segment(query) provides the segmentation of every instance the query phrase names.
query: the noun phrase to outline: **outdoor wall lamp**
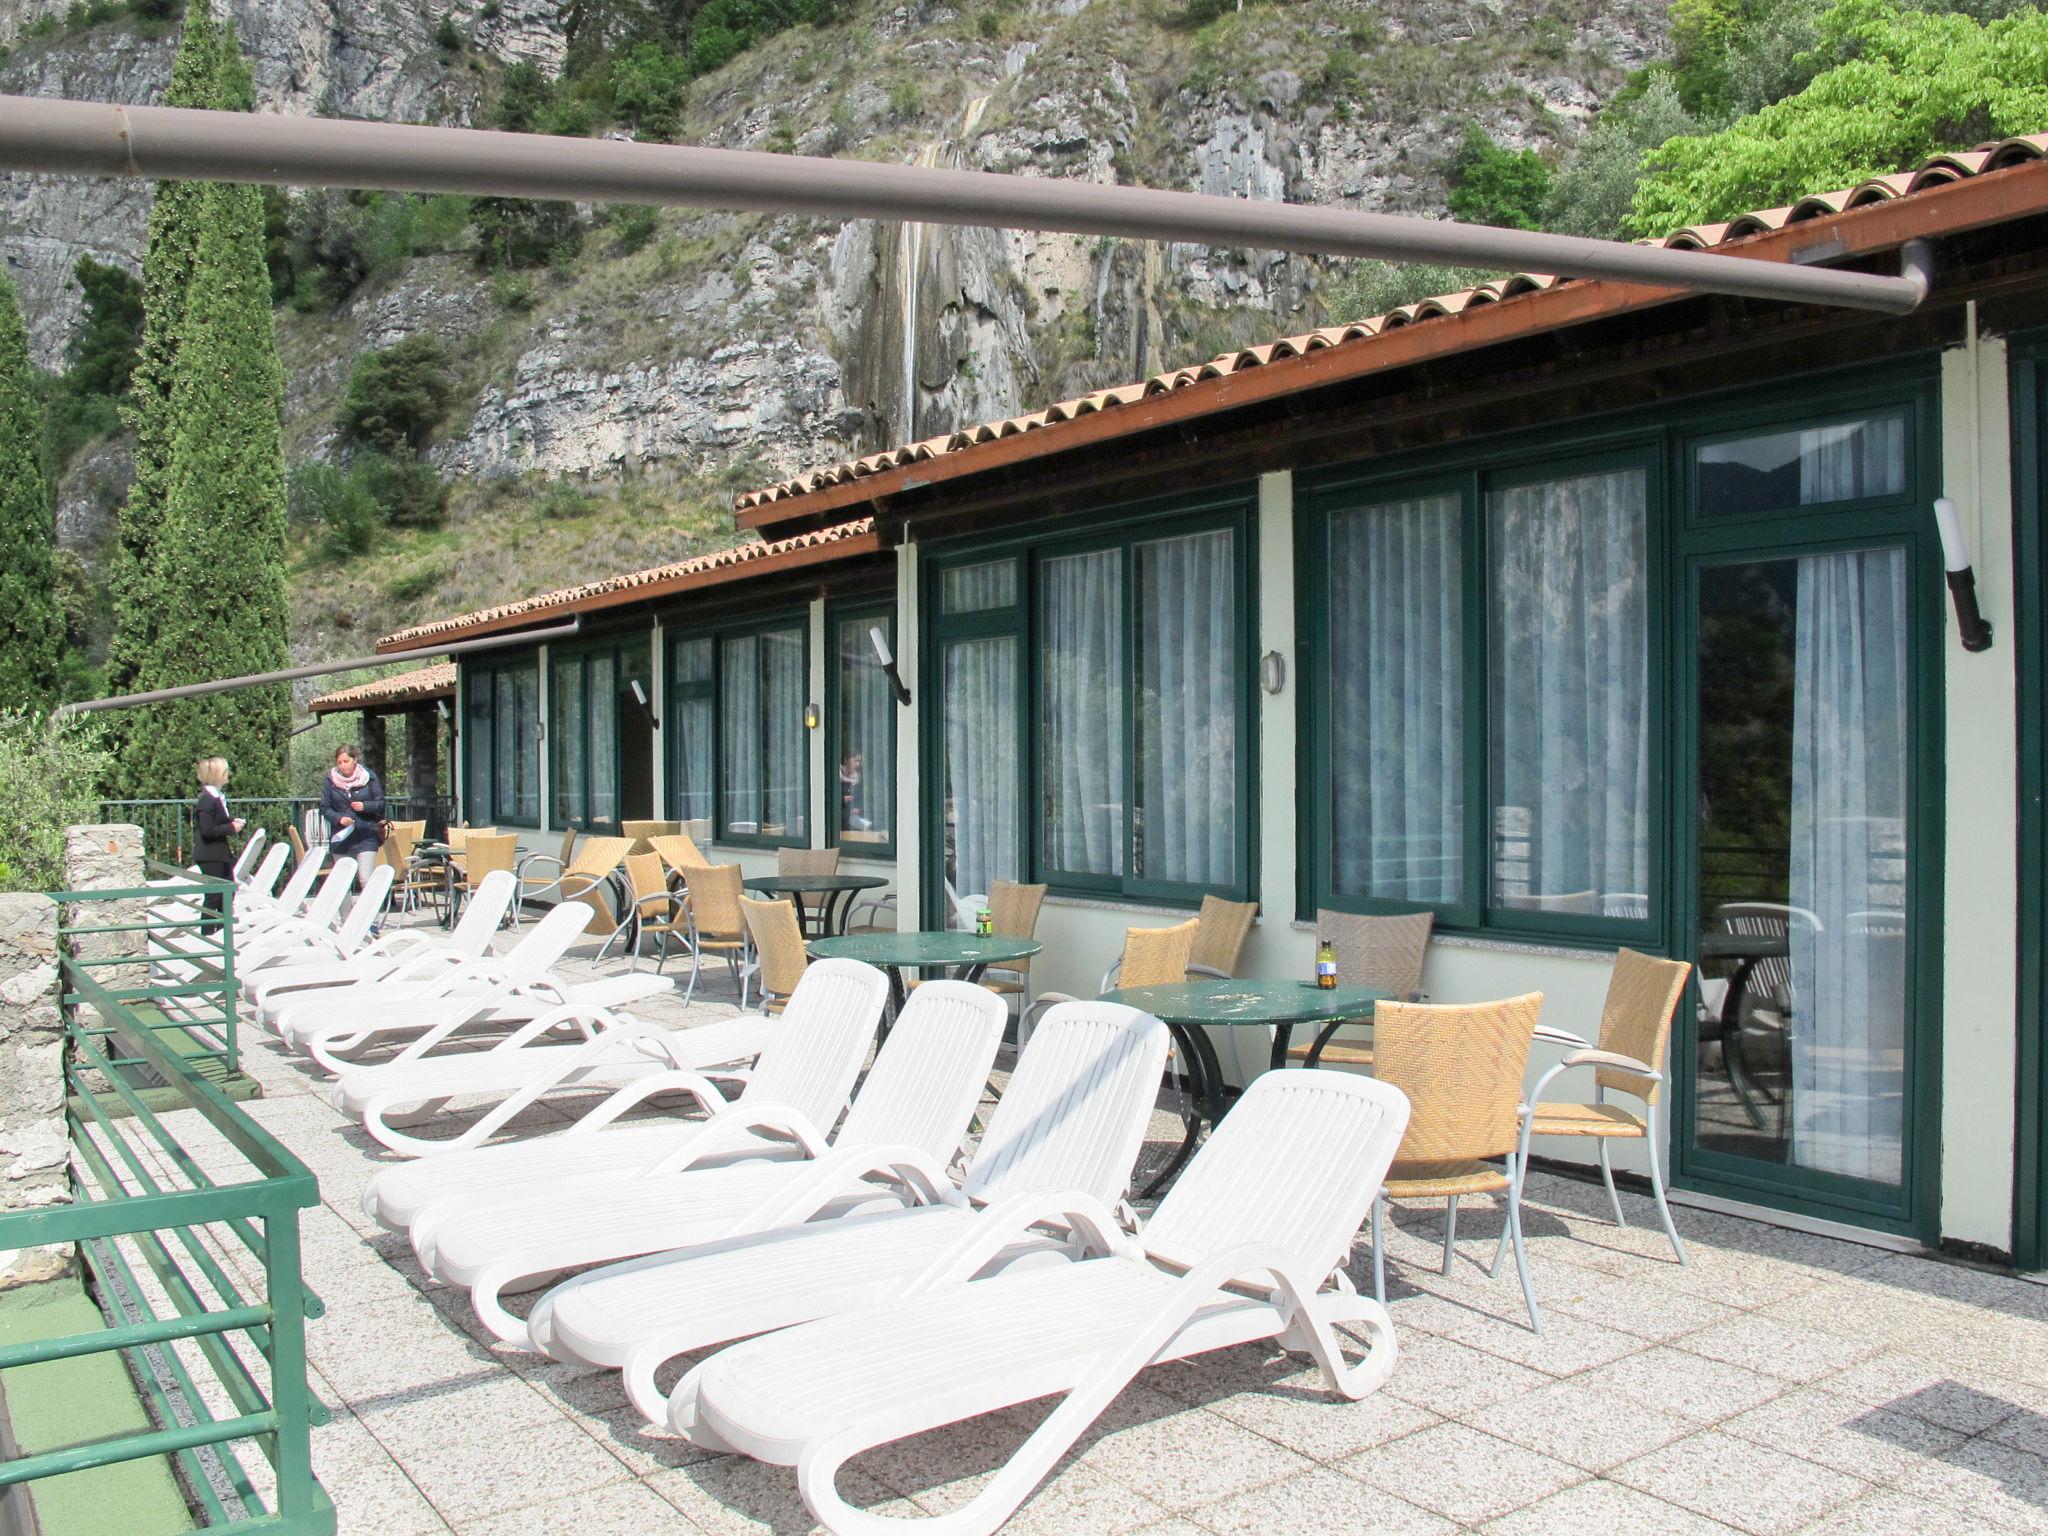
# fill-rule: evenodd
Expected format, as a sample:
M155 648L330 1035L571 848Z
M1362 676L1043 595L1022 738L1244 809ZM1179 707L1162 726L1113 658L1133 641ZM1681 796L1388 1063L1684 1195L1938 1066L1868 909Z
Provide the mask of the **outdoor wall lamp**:
M1270 695L1277 695L1284 689L1286 681L1286 659L1276 650L1268 650L1260 660L1260 680L1263 691Z
M903 682L881 626L871 626L869 630L870 640L899 705L910 705L912 697L910 691Z
M803 722L806 729L815 730L820 726L822 717L820 708L815 702L806 704L803 714Z
M1952 499L1944 497L1935 500L1933 508L1942 547L1947 582L1958 623L1959 638L1965 651L1980 652L1989 649L1993 640L1993 627L1982 615L1978 601L1975 578L1956 506Z
M644 686L638 678L630 680L629 685L633 698L647 719L651 728L657 731L660 729L660 723L652 707Z

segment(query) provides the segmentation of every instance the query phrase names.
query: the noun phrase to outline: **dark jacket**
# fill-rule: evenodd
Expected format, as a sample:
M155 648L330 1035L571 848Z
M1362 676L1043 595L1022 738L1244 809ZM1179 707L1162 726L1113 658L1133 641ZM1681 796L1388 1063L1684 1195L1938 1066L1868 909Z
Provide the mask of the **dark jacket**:
M385 793L379 777L371 770L365 785L358 791L344 791L336 787L331 776L323 777L321 811L331 831L331 848L336 854L358 852L365 848L374 848L380 843L376 824L385 819ZM359 812L352 808L351 800L362 802L363 809ZM344 818L352 819L352 824L344 829L340 824Z
M193 862L199 864L232 863L234 856L229 840L233 833L232 816L221 800L209 790L202 788L197 797L193 810L194 839L192 853Z

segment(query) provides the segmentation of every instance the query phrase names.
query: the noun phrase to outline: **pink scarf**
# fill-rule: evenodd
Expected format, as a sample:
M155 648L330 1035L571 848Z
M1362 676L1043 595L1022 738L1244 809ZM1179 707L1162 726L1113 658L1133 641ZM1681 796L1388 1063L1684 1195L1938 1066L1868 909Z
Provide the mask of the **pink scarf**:
M329 773L330 782L337 788L345 792L359 790L365 786L369 779L369 771L364 763L358 762L354 774L345 778L337 768L330 768Z

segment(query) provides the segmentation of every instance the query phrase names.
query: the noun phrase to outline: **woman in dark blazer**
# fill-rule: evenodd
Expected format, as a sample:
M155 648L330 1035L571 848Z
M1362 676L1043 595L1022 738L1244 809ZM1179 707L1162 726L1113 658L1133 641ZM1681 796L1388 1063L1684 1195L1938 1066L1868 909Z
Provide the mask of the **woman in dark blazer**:
M230 774L227 760L215 755L198 761L195 771L201 787L193 807L193 859L201 874L224 881L233 879L234 854L229 839L243 830L246 819L232 816L223 793ZM223 911L223 899L218 892L209 894L205 904L214 912Z

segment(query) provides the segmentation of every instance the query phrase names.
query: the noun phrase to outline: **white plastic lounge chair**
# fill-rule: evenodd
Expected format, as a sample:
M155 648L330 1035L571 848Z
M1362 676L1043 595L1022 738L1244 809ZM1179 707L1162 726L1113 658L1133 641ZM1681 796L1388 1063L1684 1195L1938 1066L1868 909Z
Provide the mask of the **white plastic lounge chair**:
M470 1202L432 1226L425 1217L413 1226L414 1249L429 1272L446 1283L468 1285L478 1319L505 1343L528 1344L527 1324L505 1310L498 1299L504 1290L527 1288L566 1269L665 1251L741 1232L787 1226L877 1205L912 1204L952 1189L946 1174L973 1117L1007 1022L1007 1004L971 982L941 982L922 988L900 1014L828 1149L813 1125L785 1110L758 1106L741 1111L750 1127L703 1135L634 1175L596 1185L573 1181L500 1195L486 1203ZM807 1157L710 1166L705 1159L764 1127L795 1137Z
M246 946L238 945L235 959L238 977L245 969L253 973L287 962L292 957L341 958L358 951L368 940L369 931L379 915L393 875L388 866L376 866L363 890L350 905L346 915L340 915L340 905L354 885L356 871L352 860L333 869L304 917L273 925L250 939Z
M572 1006L545 1013L487 1050L430 1055L428 1041L417 1041L392 1061L345 1072L330 1091L331 1101L346 1114L362 1119L367 1131L382 1145L404 1157L434 1156L485 1144L526 1107L554 1093L617 1087L659 1072L681 1070L725 1080L743 1080L733 1065L757 1057L778 1021L759 1015L745 1015L691 1028L673 1030L605 1009ZM430 1119L452 1099L501 1101L455 1137L415 1138L399 1129ZM546 1043L568 1028L581 1037L568 1043Z
M1319 1069L1268 1073L1254 1080L1134 1240L1117 1231L1106 1210L1069 1210L1059 1196L977 1228L896 1300L749 1340L714 1355L678 1383L671 1416L697 1444L793 1467L808 1510L839 1536L914 1529L942 1536L988 1536L1008 1518L1117 1395L1149 1364L1265 1339L1313 1356L1331 1389L1355 1401L1385 1382L1397 1356L1392 1320L1382 1305L1353 1291L1341 1266L1406 1128L1407 1103L1398 1090L1364 1077ZM843 1464L870 1448L1053 1395L1061 1400L973 1499L952 1513L920 1520L873 1517L846 1504L834 1484ZM1102 1256L967 1280L1036 1217L1072 1222ZM1356 1365L1345 1361L1336 1324L1363 1326L1367 1353Z
M258 859L268 840L267 831L260 826L251 830L243 849L232 867L231 876L239 884L246 884L258 863Z
M444 935L422 928L393 930L345 960L282 963L249 978L243 990L257 1017L267 1025L294 994L380 981L412 981L422 986L435 976L484 956L512 898L514 880L506 871L485 876L452 933Z
M744 1117L763 1105L795 1109L814 1125L830 1125L844 1108L888 1000L885 973L858 962L835 960L810 965L739 1095L729 1106L722 1090L701 1073L661 1073L626 1086L563 1133L445 1153L387 1169L369 1181L361 1201L365 1214L393 1231L409 1231L426 1211L459 1196L481 1196L535 1181L627 1177L675 1150L711 1125L747 1123ZM619 1126L613 1123L635 1106L664 1093L684 1093L712 1112L709 1120L684 1123L670 1118ZM756 1138L747 1155L795 1152L793 1144Z
M1120 1004L1083 1000L1052 1009L1021 1056L959 1186L931 1204L766 1232L591 1270L553 1289L528 1314L529 1337L557 1359L624 1368L629 1397L653 1423L666 1423L667 1405L654 1380L662 1364L677 1355L883 1300L1015 1201L1076 1194L1103 1208L1115 1207L1128 1187L1154 1104L1170 1034L1158 1019Z
M274 898L251 889L237 892L233 912L235 932L238 942L283 917L298 915L306 902L327 855L324 848L310 851ZM190 921L203 912L203 893L196 889L182 890L174 883L166 888L174 894L150 909L150 916L168 921ZM152 956L168 951L171 946L163 940L177 935L151 935L150 946Z

